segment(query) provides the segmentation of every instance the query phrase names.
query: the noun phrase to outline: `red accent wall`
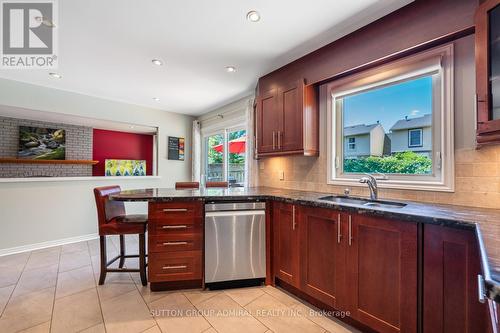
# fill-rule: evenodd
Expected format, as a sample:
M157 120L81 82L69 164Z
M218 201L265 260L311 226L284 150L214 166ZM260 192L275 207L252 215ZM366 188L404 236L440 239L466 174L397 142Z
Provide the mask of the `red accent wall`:
M93 160L97 160L100 162L93 166L93 176L105 176L105 159L119 159L146 160L146 171L147 175L152 175L153 167L153 135L129 133L105 130L93 129Z

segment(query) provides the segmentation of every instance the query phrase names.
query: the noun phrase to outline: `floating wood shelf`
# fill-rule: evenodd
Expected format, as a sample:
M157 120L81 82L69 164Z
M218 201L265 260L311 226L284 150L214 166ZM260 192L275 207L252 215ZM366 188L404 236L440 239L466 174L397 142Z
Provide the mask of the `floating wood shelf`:
M0 163L6 163L29 164L73 164L94 165L98 163L99 163L99 161L89 160L46 160L28 159L6 158L0 158Z

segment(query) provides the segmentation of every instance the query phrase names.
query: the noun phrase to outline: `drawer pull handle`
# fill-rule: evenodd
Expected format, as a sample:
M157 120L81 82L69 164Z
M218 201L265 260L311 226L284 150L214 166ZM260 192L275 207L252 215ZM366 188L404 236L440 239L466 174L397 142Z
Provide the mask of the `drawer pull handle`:
M187 265L178 265L174 266L166 266L162 267L163 270L178 269L186 269L187 267Z
M186 212L189 210L186 208L166 208L162 210L165 212Z
M187 225L166 225L162 226L162 229L183 229L187 228Z
M164 242L163 245L166 246L185 245L186 245L189 243L185 241L174 241L172 242Z

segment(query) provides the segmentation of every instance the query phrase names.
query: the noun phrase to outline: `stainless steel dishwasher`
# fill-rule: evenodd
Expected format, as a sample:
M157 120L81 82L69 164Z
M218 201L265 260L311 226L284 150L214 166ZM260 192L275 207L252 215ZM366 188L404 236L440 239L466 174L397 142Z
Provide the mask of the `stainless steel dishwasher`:
M266 275L266 257L265 202L222 202L220 203L206 203L205 208L205 282L208 287L229 282L236 284L250 284L261 283Z

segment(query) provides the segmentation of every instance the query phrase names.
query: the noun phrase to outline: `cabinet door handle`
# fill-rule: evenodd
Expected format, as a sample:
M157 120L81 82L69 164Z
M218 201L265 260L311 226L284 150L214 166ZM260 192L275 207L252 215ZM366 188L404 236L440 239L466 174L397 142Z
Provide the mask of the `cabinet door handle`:
M485 295L486 295L484 288L484 280L482 276L482 275L479 274L478 277L478 301L481 303L485 303L486 301Z
M295 213L296 209L295 206L296 205L292 206L292 229L295 230L296 228L296 224Z
M163 212L186 212L189 210L186 208L167 208L163 209Z
M349 246L353 245L352 244L353 237L352 236L352 219L351 215L349 215L348 220L349 236Z
M161 268L164 270L179 269L183 269L187 268L187 265L178 265L174 266L165 266Z
M166 225L162 226L162 229L183 229L187 228L187 225Z
M166 246L185 245L186 245L189 243L185 241L173 241L171 242L164 242L163 245Z
M338 231L337 229L337 241L339 245L341 242L342 235L341 234L341 215L339 212L337 222Z
M477 132L478 111L478 96L476 93L474 96L474 123L475 129Z
M276 142L275 135L275 131L273 131L272 134L272 140L273 150L277 149L276 148Z
M282 135L281 131L278 131L277 133L278 149L279 151L281 148L281 135Z

